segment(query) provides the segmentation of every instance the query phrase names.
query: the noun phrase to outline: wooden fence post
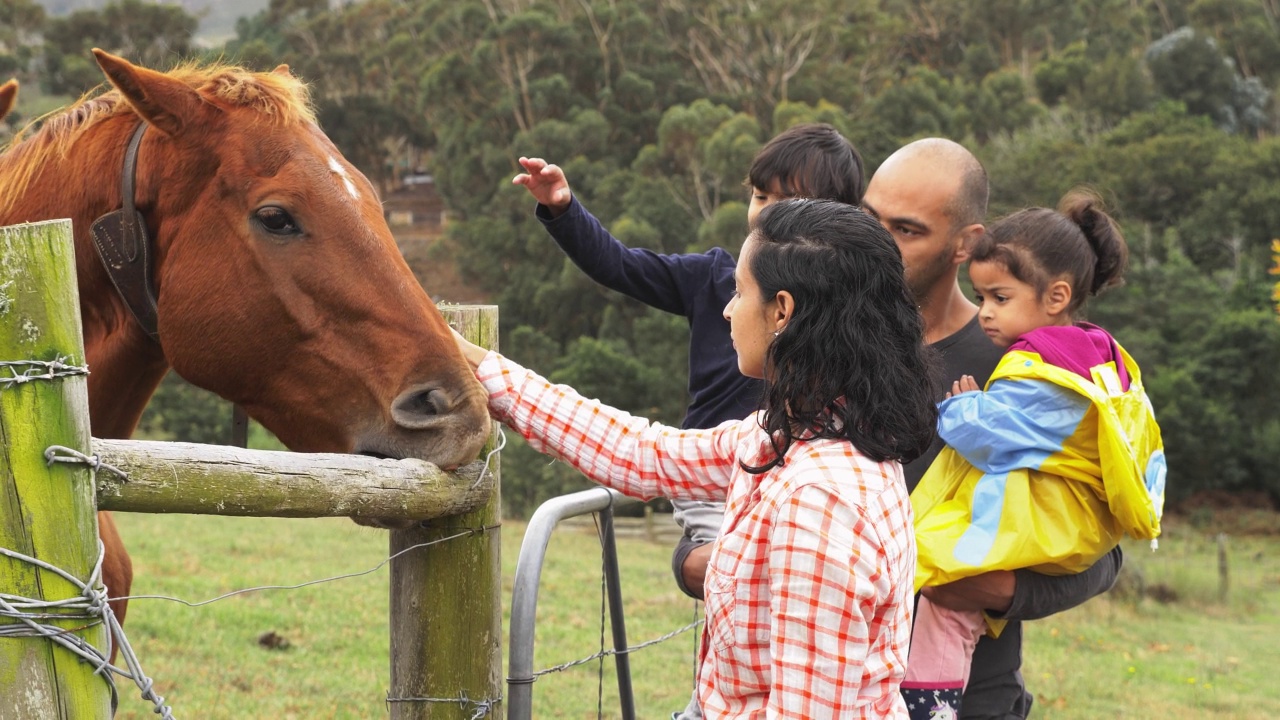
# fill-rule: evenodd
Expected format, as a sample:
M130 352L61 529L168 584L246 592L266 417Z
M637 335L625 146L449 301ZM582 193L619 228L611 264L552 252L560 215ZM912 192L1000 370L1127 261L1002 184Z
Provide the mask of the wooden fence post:
M392 562L390 582L391 683L389 701L392 720L499 718L505 713L499 700L503 691L501 643L501 570L499 457L495 453L489 468L495 479L490 502L477 511L425 522L418 528L391 532L390 550L393 554L418 544L474 530L473 534L409 552ZM494 306L455 306L440 308L452 326L471 341L488 348L498 347L498 309ZM494 445L492 438L481 456L482 461Z
M86 376L54 374L55 378L0 385L0 546L42 560L85 583L98 557L96 501L88 467L58 463L47 467L43 454L51 444L89 452L90 438ZM0 229L0 361L56 361L79 367L85 366L71 225L66 219ZM45 638L0 638L0 720L94 719L111 717L109 688L103 678L94 676L92 666ZM0 556L0 592L40 600L77 598L82 593L65 579L26 562ZM106 631L101 623L85 629L83 620L42 620L64 628L100 649L106 649ZM0 368L0 376L50 374L46 366ZM0 629L18 623L0 617Z
M1219 586L1219 600L1224 603L1228 600L1229 594L1229 562L1227 548L1228 537L1226 533L1219 532L1216 539L1217 547Z

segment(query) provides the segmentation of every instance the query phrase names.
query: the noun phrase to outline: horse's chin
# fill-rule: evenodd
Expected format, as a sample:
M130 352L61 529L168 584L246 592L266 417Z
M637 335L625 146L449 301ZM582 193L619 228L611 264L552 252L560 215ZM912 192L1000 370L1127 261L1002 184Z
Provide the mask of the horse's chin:
M443 427L429 431L374 433L358 438L351 452L374 458L399 460L409 458L420 459L433 464L447 471L452 471L477 459L484 444L488 439L490 431L487 427L464 436L455 432L455 427Z
M447 471L453 471L469 463L478 464L478 456L489 436L486 428L485 432L475 433L464 443L444 443L444 437L435 437L425 442L419 437L406 438L394 436L390 437L382 434L364 437L358 441L351 453L373 458L397 460L409 458L421 459L430 462ZM358 525L387 530L405 530L418 526L422 520L391 518L352 518Z

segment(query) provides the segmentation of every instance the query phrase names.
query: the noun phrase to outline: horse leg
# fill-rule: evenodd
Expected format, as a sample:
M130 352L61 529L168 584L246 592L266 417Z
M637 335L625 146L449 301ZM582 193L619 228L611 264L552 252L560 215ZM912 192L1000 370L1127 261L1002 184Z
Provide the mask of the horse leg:
M126 551L111 515L107 512L98 512L99 535L104 545L104 554L102 578L109 597L123 598L129 595L131 589L133 574L131 559ZM127 609L127 599L110 600L109 604L118 621L123 625ZM114 662L117 649L113 642L110 661Z

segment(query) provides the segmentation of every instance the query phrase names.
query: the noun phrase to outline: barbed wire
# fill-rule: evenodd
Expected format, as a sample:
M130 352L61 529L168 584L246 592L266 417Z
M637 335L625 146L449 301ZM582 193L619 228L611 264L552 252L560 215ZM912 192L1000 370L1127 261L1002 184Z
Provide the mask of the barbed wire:
M459 698L406 697L400 698L387 696L386 703L413 703L436 704L457 704L464 712L473 705L476 711L471 715L470 720L479 720L493 713L503 700L502 695L496 698L479 701L470 700L464 691Z
M53 380L57 378L85 375L89 374L88 367L66 364L68 358L59 356L52 361L27 360L9 361L0 361L0 371L8 370L9 376L0 375L0 390L38 380Z

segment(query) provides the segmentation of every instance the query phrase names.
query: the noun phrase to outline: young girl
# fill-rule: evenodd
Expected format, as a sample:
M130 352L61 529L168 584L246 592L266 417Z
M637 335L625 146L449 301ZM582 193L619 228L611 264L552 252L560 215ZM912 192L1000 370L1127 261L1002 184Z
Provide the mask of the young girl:
M922 322L906 286L901 255L888 232L858 208L833 201L785 200L765 208L744 245L735 272L736 292L724 310L742 373L764 380L763 408L745 420L732 420L706 430L663 427L582 397L567 387L554 385L497 354L459 340L489 394L490 413L529 439L533 446L570 462L593 480L641 498L665 497L727 501L725 522L714 543L706 584L706 617L697 690L706 718L907 718L899 690L908 644L915 558L910 505L900 465L927 449L936 425L929 356L922 342Z
M1031 569L1048 574L1080 573L1112 549L1126 531L1136 538L1155 539L1163 503L1165 464L1160 434L1133 360L1104 329L1077 320L1087 297L1121 283L1128 252L1118 228L1091 194L1077 191L1064 198L1057 212L1042 207L1020 211L994 224L972 251L969 272L980 307L979 322L995 344L1008 349L982 393L968 375L957 382L940 407L939 432L947 444L912 495L919 552L916 586L927 588L919 603L906 679L902 687L913 719L957 717L973 648L988 624L997 634L1003 623L976 612L956 612L929 602L928 587L995 570Z

